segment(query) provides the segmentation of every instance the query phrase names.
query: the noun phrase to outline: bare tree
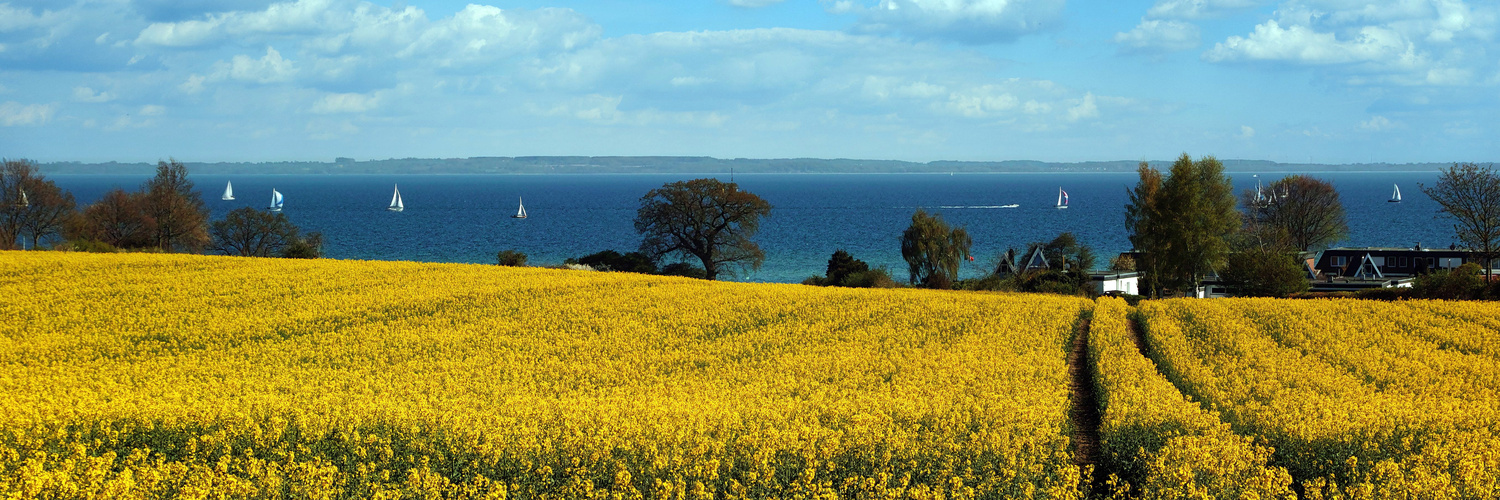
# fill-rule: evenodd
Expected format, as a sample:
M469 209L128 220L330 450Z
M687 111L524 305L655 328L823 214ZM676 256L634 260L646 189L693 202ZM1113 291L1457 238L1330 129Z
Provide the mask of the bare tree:
M120 248L138 248L152 245L152 238L155 233L154 222L145 213L145 194L137 192L132 193L117 188L108 192L96 202L87 206L71 226L71 238L99 241Z
M1292 175L1271 183L1266 191L1243 193L1241 203L1246 212L1247 231L1253 235L1261 248L1292 248L1302 251L1323 248L1346 237L1348 233L1347 219L1337 191L1329 182L1301 175Z
M154 245L163 250L197 252L209 244L208 225L209 213L199 193L194 190L194 185L187 177L187 169L182 163L172 160L159 162L156 176L144 185L146 214L155 222Z
M76 204L72 195L62 190L53 182L44 178L34 162L27 160L5 160L0 171L0 249L15 248L18 240L29 240L31 248L36 248L45 238L60 234L64 225L75 213Z
M1436 185L1431 188L1420 184L1421 190L1441 206L1439 213L1453 219L1456 236L1482 262L1487 276L1491 262L1500 251L1500 177L1491 166L1481 167L1473 163L1456 164L1443 171Z
M722 272L730 272L728 266L758 269L764 259L764 252L750 239L757 231L760 218L770 215L771 205L756 195L739 189L736 183L724 183L714 179L696 179L690 181L670 183L649 192L641 198L641 205L634 223L636 230L643 235L640 251L654 259L670 254L695 257L702 262L706 279L713 280Z

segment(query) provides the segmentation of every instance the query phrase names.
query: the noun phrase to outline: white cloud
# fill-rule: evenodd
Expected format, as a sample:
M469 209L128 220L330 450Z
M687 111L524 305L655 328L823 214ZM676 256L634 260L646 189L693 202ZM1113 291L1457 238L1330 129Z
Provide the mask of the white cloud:
M422 33L420 37L404 49L397 53L398 57L428 59L440 67L479 66L522 54L536 55L570 50L597 39L603 30L572 10L551 8L532 11L504 10L494 7L470 4L451 18L436 24Z
M1050 28L1060 20L1065 0L880 0L877 5L836 3L833 11L856 13L861 17L857 29L872 33L900 33L917 38L931 38L955 40L967 43L986 43L1012 40L1020 36Z
M1359 62L1385 61L1415 57L1413 46L1398 33L1388 29L1377 27L1363 27L1353 40L1340 40L1332 33L1320 33L1300 24L1282 28L1277 21L1271 20L1255 27L1254 33L1247 37L1232 36L1204 54L1205 59L1213 62L1232 61L1273 61L1312 65L1340 64Z
M138 114L142 116L160 116L166 113L166 107L159 105L145 105L139 110Z
M1500 4L1491 3L1467 4L1460 0L1388 0L1372 2L1356 2L1348 0L1287 0L1278 7L1272 19L1258 25L1247 36L1231 36L1204 53L1203 59L1212 62L1265 62L1322 68L1321 74L1340 79L1349 85L1456 86L1475 84L1487 70L1497 67L1497 61L1484 56L1500 29Z
M1249 126L1242 125L1240 128L1240 132L1239 137L1244 139L1248 139L1253 138L1256 134L1256 130Z
M322 96L312 107L311 112L321 114L346 113L360 113L371 110L378 106L379 102L378 96L374 96L355 93L341 93Z
M1148 11L1148 16L1161 19L1199 19L1220 16L1235 11L1254 7L1262 3L1262 0L1159 0Z
M1177 21L1152 19L1144 20L1129 32L1116 34L1112 42L1121 46L1122 52L1156 53L1181 51L1196 48L1200 43L1200 31L1196 25Z
M289 82L297 75L297 70L293 61L283 58L279 52L272 47L267 47L266 53L262 58L256 59L243 55L236 55L228 64L221 62L216 65L216 72L210 76L210 80L222 80L226 79L263 84Z
M96 93L92 88L82 86L73 88L73 100L80 102L99 103L113 100L114 96L108 92L101 91Z
M1076 121L1084 119L1097 118L1099 115L1099 110L1095 101L1095 96L1091 93L1087 93L1077 105L1068 109L1068 121Z
M1360 123L1359 128L1369 131L1383 131L1390 130L1397 127L1397 123L1390 120L1384 116L1376 115L1367 120Z
M22 104L11 100L0 104L0 126L19 126L44 124L50 120L54 111L53 106L49 104Z

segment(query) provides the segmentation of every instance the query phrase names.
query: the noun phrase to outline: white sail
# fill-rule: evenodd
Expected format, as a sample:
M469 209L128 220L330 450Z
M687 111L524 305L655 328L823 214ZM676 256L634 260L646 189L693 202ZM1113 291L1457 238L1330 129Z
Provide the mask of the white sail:
M387 210L394 211L403 211L404 207L399 190L398 185L395 189L392 200Z
M1401 196L1398 185L1393 185L1394 189L1393 195L1389 201L1390 202L1398 203L1402 201Z
M1059 188L1059 193L1057 201L1054 208L1060 209L1064 209L1068 207L1068 203L1069 201L1067 193L1063 189Z
M283 195L273 188L272 194L271 205L267 208L271 211L281 211L283 206Z
M226 182L226 189L221 199L227 201L236 199L233 197L232 182Z
M519 196L518 201L519 206L517 214L512 216L512 218L527 218L527 214L524 207L524 203Z
M23 207L29 207L29 200L24 190L22 189L18 189L20 195L19 200L18 206Z

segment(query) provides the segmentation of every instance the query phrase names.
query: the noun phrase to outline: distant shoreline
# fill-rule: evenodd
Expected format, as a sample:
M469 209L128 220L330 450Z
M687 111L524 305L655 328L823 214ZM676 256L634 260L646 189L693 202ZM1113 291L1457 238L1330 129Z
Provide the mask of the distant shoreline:
M1018 160L986 162L978 161L953 161L911 162L891 160L818 159L723 159L708 157L597 157L537 156L533 157L494 157L427 159L414 158L358 161L350 158L338 158L331 162L184 162L191 172L215 175L264 174L574 174L789 174L881 174L1070 173L1118 173L1135 171L1140 161L1070 162L1049 162ZM1251 173L1394 172L1434 172L1449 167L1452 163L1416 163L1396 164L1374 163L1348 164L1284 163L1261 160L1229 160L1221 160L1228 172ZM117 163L52 162L40 164L43 174L149 175L155 172L155 163ZM1147 162L1157 169L1170 168L1171 160L1155 160Z

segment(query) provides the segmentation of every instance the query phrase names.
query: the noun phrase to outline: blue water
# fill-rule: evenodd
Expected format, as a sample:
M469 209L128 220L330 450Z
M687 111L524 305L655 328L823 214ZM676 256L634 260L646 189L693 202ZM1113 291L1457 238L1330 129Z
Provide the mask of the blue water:
M300 228L325 234L325 253L328 258L441 262L494 263L497 251L511 248L528 254L531 265L546 265L607 249L634 251L641 241L632 224L641 195L666 183L699 176L681 175L192 175L215 219L238 207L266 207L273 187L285 195L284 213ZM824 271L829 254L841 248L874 266L886 266L899 281L906 275L898 241L916 207L939 213L949 224L965 227L973 239L976 262L964 266L961 277L975 277L992 268L993 257L1010 247L1020 247L1070 231L1099 254L1099 266L1107 265L1109 257L1130 247L1123 225L1127 191L1137 181L1134 173L1020 174L736 174L740 186L774 205L754 239L767 254L762 269L735 277L741 281L796 282ZM1437 205L1420 192L1417 183L1434 184L1437 172L1311 173L1334 184L1341 194L1352 234L1343 245L1444 247L1453 242L1452 224L1434 218ZM91 203L111 188L138 189L147 176L54 175L47 177L73 193L81 204ZM394 185L399 184L407 210L398 213L386 211ZM1230 174L1239 190L1255 188L1252 173ZM1071 204L1067 210L1053 209L1059 186L1069 192ZM1393 182L1402 186L1405 203L1387 203ZM220 201L225 181L233 181L236 201ZM529 219L513 219L519 197L524 197ZM1285 175L1260 173L1266 184ZM992 208L1015 203L1019 208Z

